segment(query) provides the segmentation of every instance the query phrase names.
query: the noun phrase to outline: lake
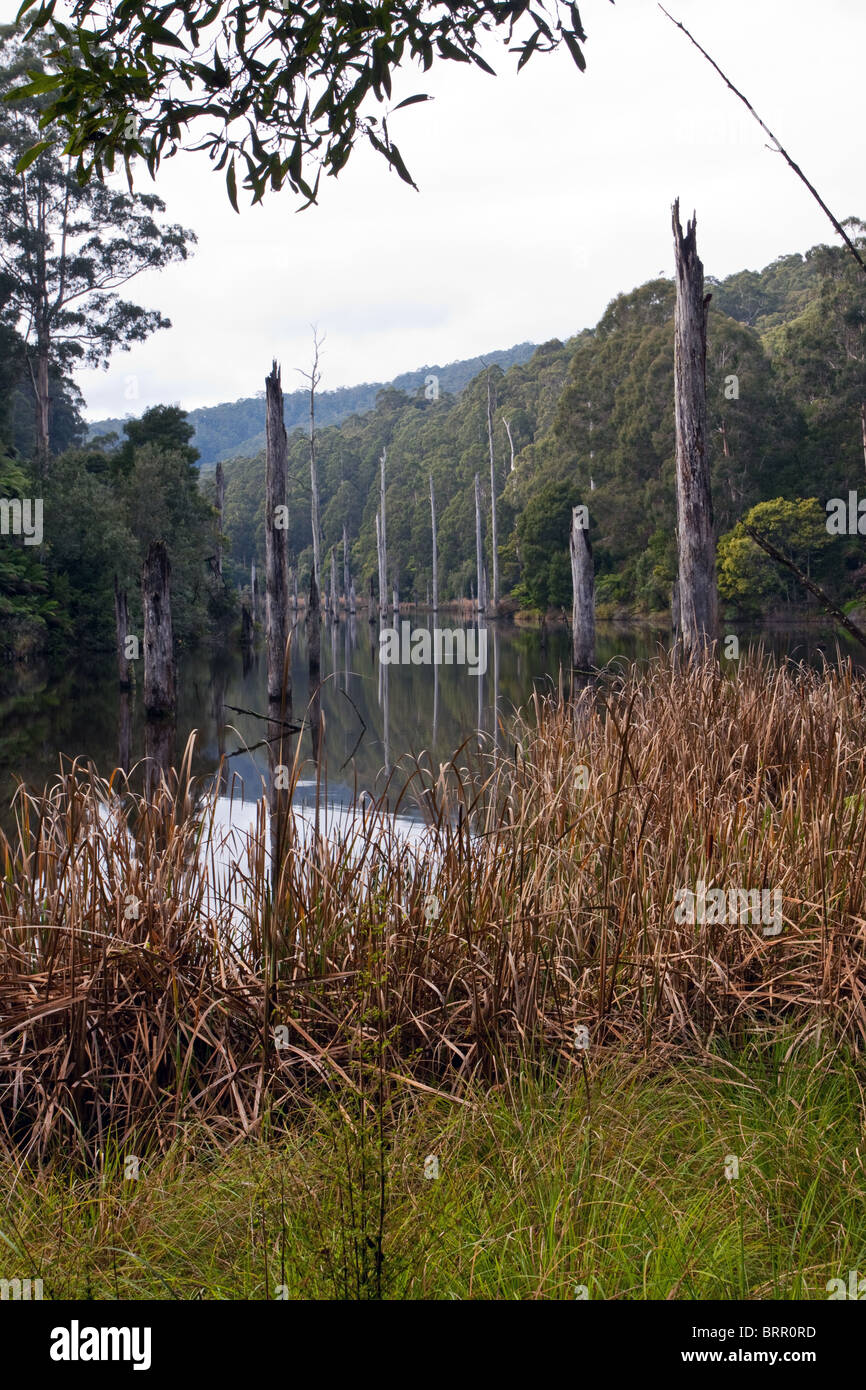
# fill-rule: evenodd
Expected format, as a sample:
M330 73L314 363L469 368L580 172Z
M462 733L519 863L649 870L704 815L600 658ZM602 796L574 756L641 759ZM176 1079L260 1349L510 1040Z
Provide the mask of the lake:
M398 769L392 783L395 800L401 785L400 760L426 750L434 765L447 760L468 739L474 747L506 738L510 716L539 689L555 688L561 669L567 682L570 663L570 634L564 626L546 631L502 621L488 626L486 674L473 676L466 667L379 664L377 630L364 615L322 628L321 652L324 749L328 799L350 803L354 788L379 795L387 779L387 769ZM124 706L117 689L115 657L108 655L65 664L61 670L48 665L6 668L0 677L0 796L5 814L18 776L39 789L58 772L61 754L92 760L101 774L145 756L145 731L140 682ZM262 643L246 656L239 648L219 653L198 652L180 657L176 752L179 758L192 729L198 732L193 769L199 776L213 773L225 756L234 797L240 804L258 799L267 767L264 721L254 716L267 711L265 650ZM836 659L837 645L862 665L860 652L831 626L775 625L760 628L726 624L725 631L738 634L742 650L759 640L778 655L815 664ZM647 660L670 642L670 630L635 624L598 623L598 665ZM294 718L302 720L308 701L307 650L303 624L297 625L293 646ZM315 794L315 781L307 774L296 798L302 801ZM433 626L429 613L411 617L413 628ZM457 626L457 619L440 613L438 626ZM311 756L309 734L302 735L302 755Z

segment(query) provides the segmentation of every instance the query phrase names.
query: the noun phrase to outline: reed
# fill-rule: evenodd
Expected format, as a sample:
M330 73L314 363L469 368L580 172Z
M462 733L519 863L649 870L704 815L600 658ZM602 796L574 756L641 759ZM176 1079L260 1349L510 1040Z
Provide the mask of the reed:
M193 782L190 744L179 768L146 800L116 771L108 778L75 761L41 794L18 789L14 831L0 840L0 1145L28 1162L77 1153L91 1167L99 1152L170 1148L185 1125L195 1124L223 1149L242 1136L268 1137L330 1092L362 1107L430 1091L459 1105L476 1086L507 1086L540 1070L588 1083L588 1070L616 1053L697 1052L759 1036L789 1038L788 1048L862 1049L865 1034L866 681L846 665L820 672L744 656L732 677L711 661L681 669L667 658L608 677L569 700L539 696L502 731L498 749L476 755L465 748L439 769L423 755L407 768L399 799L420 801L430 828L423 844L406 844L379 805L359 806L351 829L341 836L301 835L291 816L273 866L264 797L237 862L225 873L216 862L215 796ZM706 885L782 891L784 926L775 937L753 923L690 925L674 920L677 889ZM590 1046L574 1046L581 1026Z

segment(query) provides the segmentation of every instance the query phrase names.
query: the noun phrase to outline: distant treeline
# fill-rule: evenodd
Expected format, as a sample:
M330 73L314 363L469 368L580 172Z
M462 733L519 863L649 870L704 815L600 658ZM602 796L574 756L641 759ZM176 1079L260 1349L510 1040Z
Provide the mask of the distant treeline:
M599 615L658 613L668 608L676 568L673 385L673 282L659 278L613 300L594 329L532 349L527 345L448 367L409 373L400 386L355 388L371 405L328 425L328 411L348 409L352 391L317 398L317 441L323 568L335 549L341 581L344 526L355 589L362 600L377 572L375 530L380 458L385 448L388 560L403 599L425 600L431 576L430 477L436 492L440 599L466 597L476 577L474 477L481 477L486 564L491 571L487 406L491 390L501 586L506 605L540 611L570 607L569 524L573 505L588 505ZM158 407L123 423L121 434L86 442L74 384L60 373L55 377L51 458L41 470L31 459L33 397L21 369L20 340L0 321L0 497L44 497L44 543L37 548L5 535L0 548L0 617L4 653L21 654L50 647L112 646L114 575L130 588L133 624L142 552L150 538L165 540L172 563L176 637L184 645L226 633L237 620L252 561L264 564L264 453L226 461L223 535L218 535L213 469L200 467L201 420L248 410L238 431L262 431L264 407L260 399L188 415L177 407ZM774 565L744 532L743 521L756 525L840 604L854 607L866 592L861 536L826 523L839 509L852 491L866 492L866 280L848 253L821 245L719 282L711 282L707 367L712 481L722 603L728 613L758 613L804 597L791 573ZM303 589L312 563L309 440L297 424L289 433L289 549ZM288 395L286 418L306 425L307 395ZM865 247L864 226L851 222L851 234ZM425 379L435 371L439 392L424 390Z
M805 596L743 534L738 523L749 517L842 601L854 602L864 584L858 537L827 535L825 502L865 483L862 412L866 407L866 280L846 252L821 246L780 258L760 272L745 271L707 284L711 294L707 364L712 478L722 598L730 610L754 612ZM601 614L667 610L676 568L673 385L674 282L661 278L614 299L594 329L538 348L528 360L491 370L502 592L516 604L540 610L571 605L568 539L572 505L588 504ZM432 568L428 477L434 479L439 524L440 592L444 600L467 594L475 576L474 475L479 472L485 497L485 553L490 567L487 371L482 369L458 394L444 387L438 400L426 397L421 378L412 394L390 387L379 392L375 407L317 433L324 556L340 544L345 524L359 594L376 572L375 533L379 457L387 446L388 554L403 596L424 600ZM252 559L263 562L263 454L227 463L226 524L235 578L241 583ZM311 564L308 444L301 429L290 437L290 551L305 573Z
M351 415L374 409L379 391L392 388L412 394L423 388L426 377L435 373L441 390L457 393L488 363L503 368L528 360L536 346L530 343L523 343L506 350L495 350L486 356L462 360L443 366L429 366L403 373L389 383L370 383L321 392L318 397L317 418L320 425L338 424ZM234 457L254 455L264 448L263 407L264 390L258 396L189 411L188 418L194 430L193 440L203 466ZM284 418L288 432L307 423L310 397L305 389L284 394ZM90 439L111 432L121 433L126 419L105 419L89 425ZM283 376L288 381L290 374L284 368Z

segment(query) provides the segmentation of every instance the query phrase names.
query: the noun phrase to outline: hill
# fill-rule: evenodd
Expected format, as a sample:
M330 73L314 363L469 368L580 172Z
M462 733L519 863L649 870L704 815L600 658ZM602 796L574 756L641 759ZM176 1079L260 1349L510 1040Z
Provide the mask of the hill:
M535 344L524 342L508 349L494 350L484 356L461 360L444 365L430 365L402 373L392 381L368 383L318 393L316 407L317 424L323 426L338 424L352 415L372 410L380 391L393 389L412 394L422 389L427 375L436 374L440 391L457 394L488 364L504 369L527 361L535 350ZM200 454L200 464L204 467L226 459L254 455L264 447L264 395L264 390L257 396L189 411L188 418L194 429L193 444ZM301 389L284 395L284 415L287 431L306 426L309 407L308 391ZM94 422L89 426L88 439L109 433L122 434L125 419L109 418Z

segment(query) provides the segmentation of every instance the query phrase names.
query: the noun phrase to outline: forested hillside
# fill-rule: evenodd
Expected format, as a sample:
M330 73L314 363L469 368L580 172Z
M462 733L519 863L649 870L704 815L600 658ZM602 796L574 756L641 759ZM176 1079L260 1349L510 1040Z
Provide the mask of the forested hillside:
M533 354L535 344L523 343L508 349L493 351L483 359L476 357L441 366L427 366L401 374L390 383L368 383L319 393L317 411L319 425L338 424L352 414L373 410L379 391L389 387L412 394L423 387L426 377L435 373L441 390L457 393L487 364L505 368L525 361ZM264 391L258 395L229 403L188 411L188 417L194 431L193 442L204 466L234 457L254 454L264 448L263 405ZM284 415L287 431L306 424L309 408L309 396L304 388L284 393ZM105 419L89 425L91 439L111 432L121 433L125 419ZM289 384L290 372L284 369L284 378Z
M356 590L363 597L376 570L375 531L380 456L386 450L388 561L404 599L425 600L431 575L430 478L436 491L440 597L444 602L468 595L476 578L474 476L481 478L485 559L491 573L487 392L491 392L502 596L512 609L567 609L572 601L568 535L572 506L588 505L600 617L667 611L675 572L673 357L674 283L659 278L613 300L594 329L529 350L528 345L438 370L439 396L423 389L428 368L400 379L405 387L356 388L374 395L373 405L329 425L328 412L347 407L352 391L316 397L316 438L324 564L335 547L341 576L344 526ZM828 532L826 502L863 487L866 396L866 282L848 253L821 245L802 255L786 255L764 269L711 283L707 365L712 479L721 598L727 614L757 614L805 597L794 578L767 559L742 528L750 520L843 604L855 605L866 591L860 536ZM122 438L82 441L79 399L71 376L56 371L51 381L51 461L41 470L34 459L34 397L22 343L8 314L0 319L0 482L3 495L44 497L46 541L39 556L19 542L7 547L0 580L5 652L21 654L52 646L112 644L114 574L128 584L134 614L142 546L155 527L166 534L175 571L176 635L187 644L213 636L236 619L238 594L249 582L251 560L264 565L264 452L227 461L222 576L215 569L218 550L213 467L202 469L191 436L193 418L176 407L160 407L122 425ZM304 427L289 433L289 548L304 588L312 563L309 440ZM262 433L262 400L211 411L248 409L237 429ZM287 418L307 420L309 400L305 393L288 397ZM864 227L851 224L861 246Z
M502 590L520 605L541 609L571 604L568 526L573 504L589 505L600 613L666 610L675 573L673 366L674 283L661 278L613 300L594 329L538 348L527 361L491 370ZM847 602L856 598L862 581L856 537L828 537L823 503L863 482L864 450L860 413L863 400L866 284L846 252L819 245L804 255L785 255L764 269L711 282L707 365L714 509L720 547L722 597L732 610L757 611L783 599L803 598L736 528L752 509L781 497L783 504L757 514L777 541ZM434 481L439 519L440 591L444 599L467 594L475 572L473 479L478 471L484 495L486 556L490 565L487 372L483 370L459 393L428 400L420 380L412 393L390 387L379 392L374 408L344 421L317 431L324 553L339 545L346 526L359 593L376 570L374 529L380 454L387 447L388 553L404 595L424 599L432 565L428 478ZM259 454L227 464L226 524L236 579L241 582L252 558L263 561L264 457ZM311 564L309 444L302 430L290 436L290 548L304 575ZM796 499L818 499L804 511Z

